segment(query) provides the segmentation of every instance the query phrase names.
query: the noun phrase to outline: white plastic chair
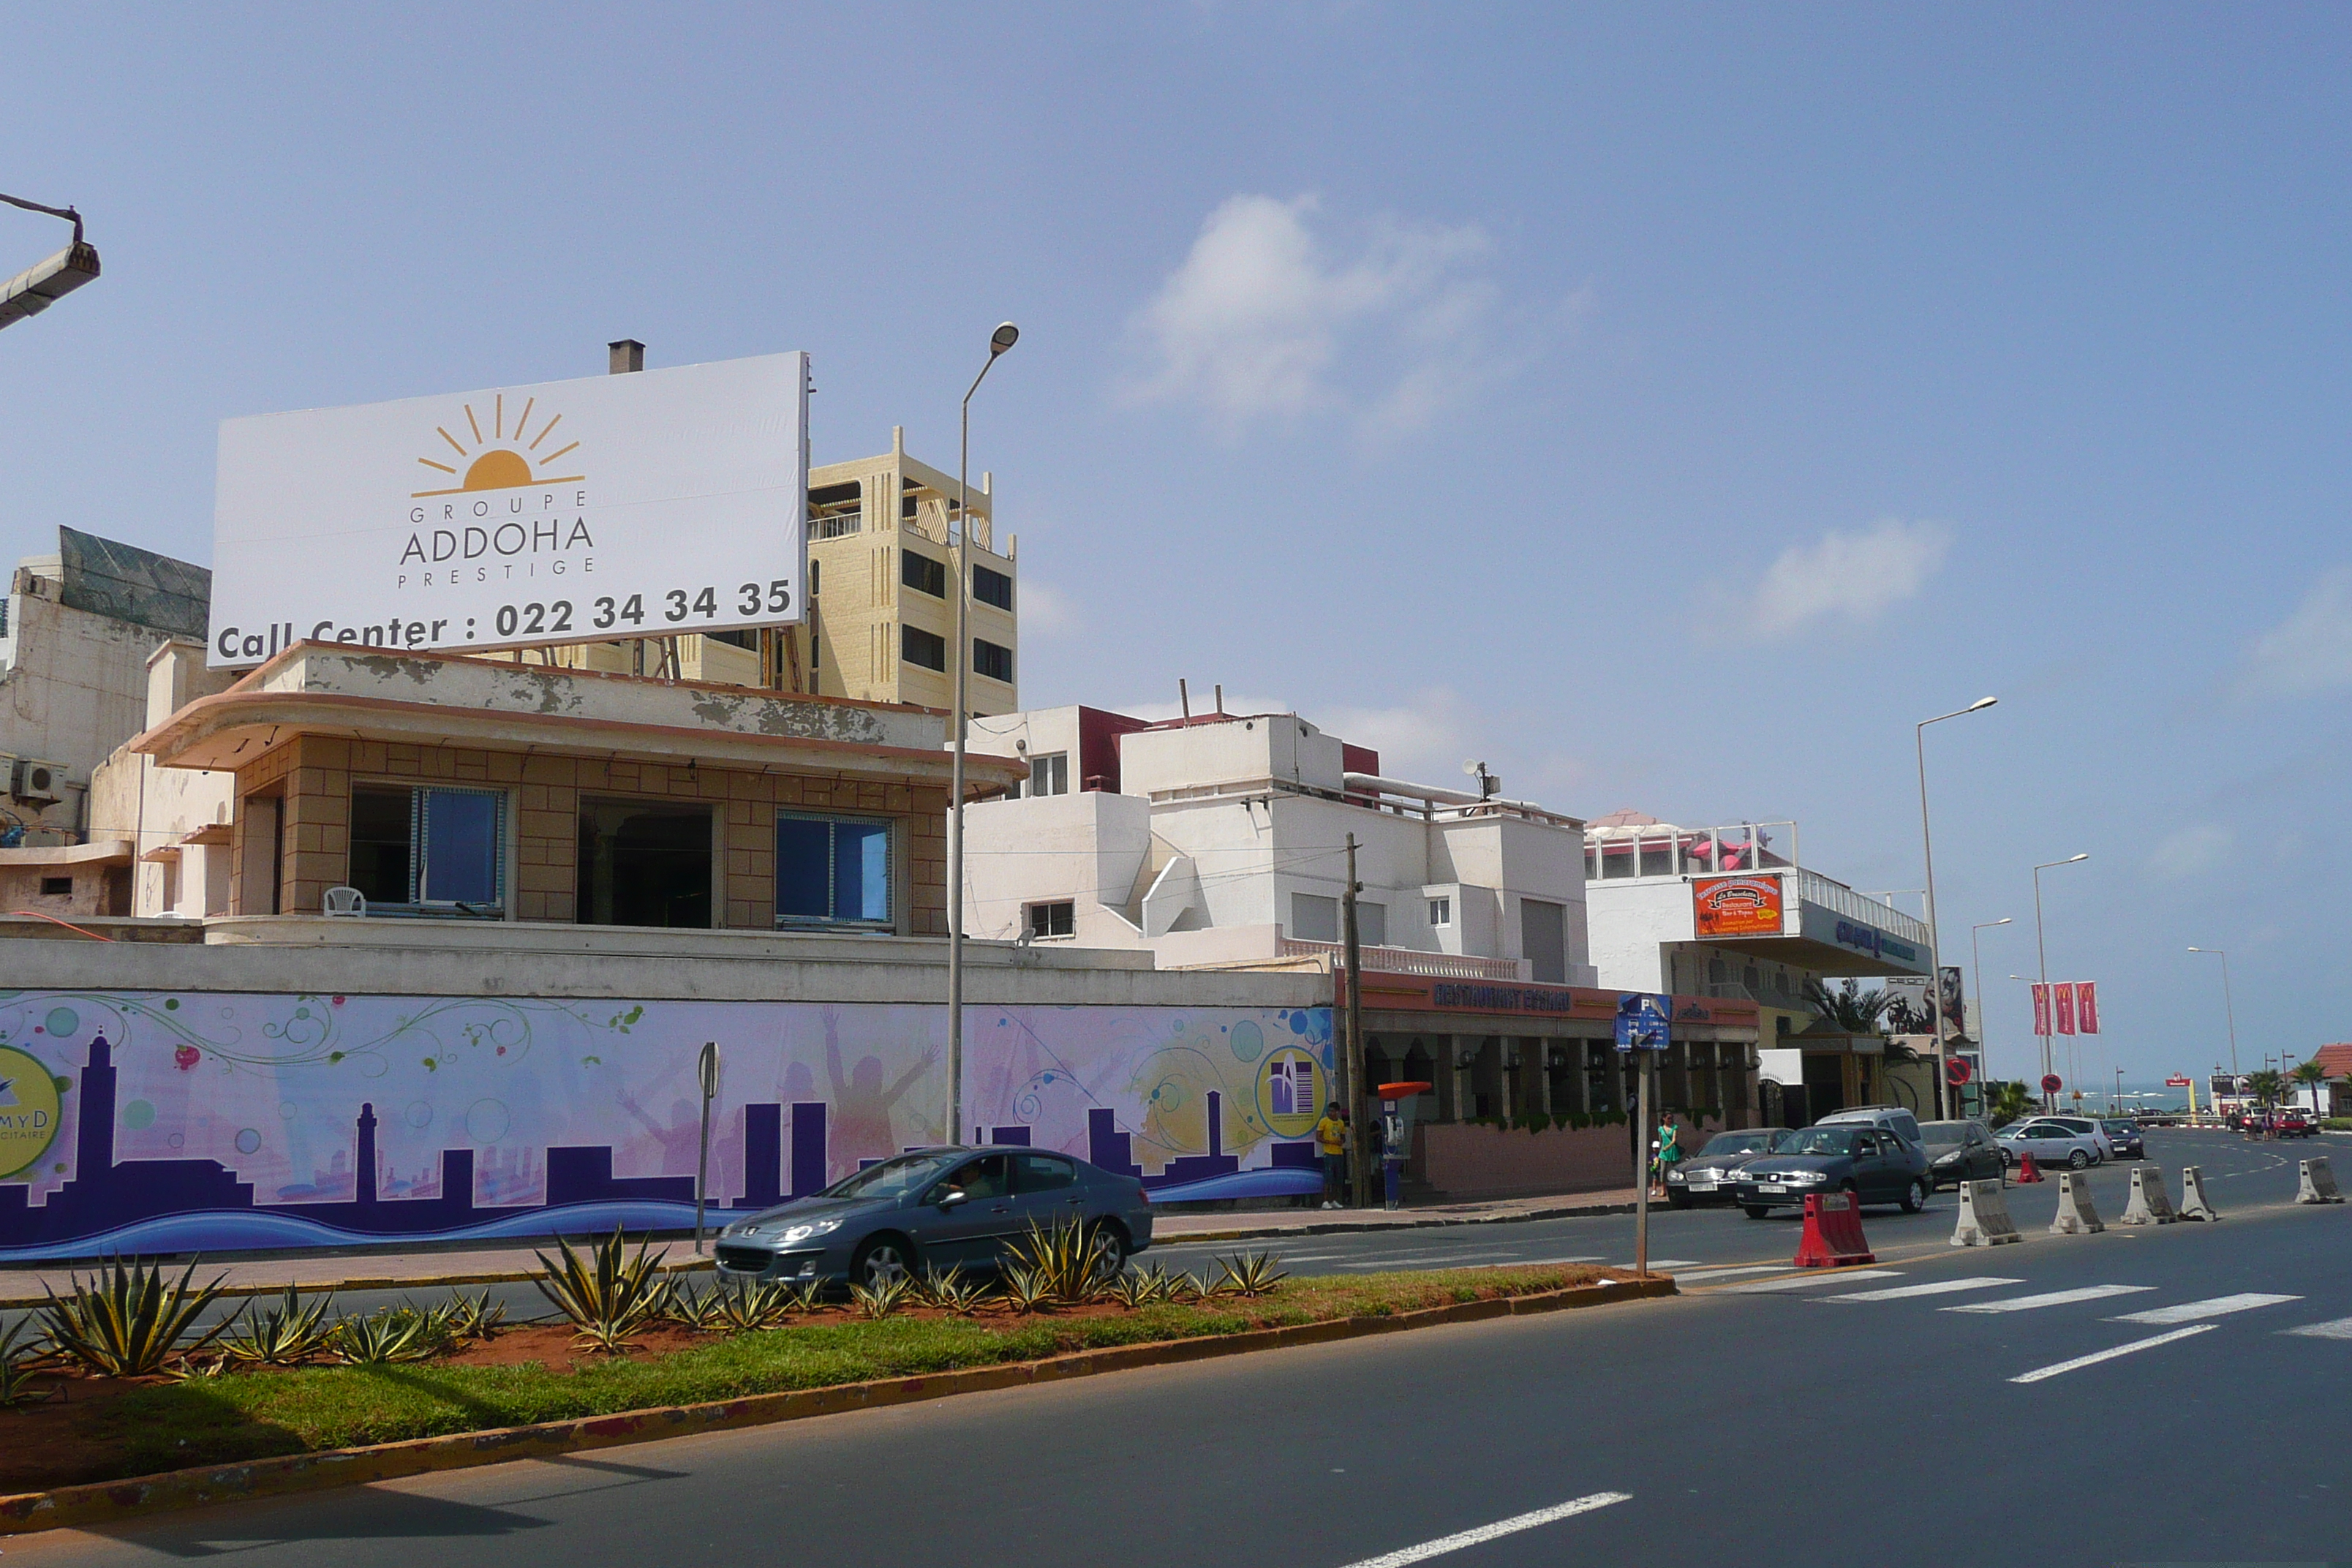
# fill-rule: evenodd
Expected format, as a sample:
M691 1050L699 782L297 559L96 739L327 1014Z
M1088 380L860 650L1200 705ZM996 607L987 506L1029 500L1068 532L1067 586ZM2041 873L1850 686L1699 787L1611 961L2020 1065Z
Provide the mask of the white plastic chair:
M367 912L366 900L359 889L345 885L328 889L324 894L323 905L324 914L332 917L364 917Z

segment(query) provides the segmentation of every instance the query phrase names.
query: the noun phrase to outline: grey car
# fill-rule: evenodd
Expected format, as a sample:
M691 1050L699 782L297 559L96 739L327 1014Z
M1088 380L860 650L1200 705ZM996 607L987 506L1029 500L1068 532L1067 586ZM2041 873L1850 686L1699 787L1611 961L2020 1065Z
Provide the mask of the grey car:
M1921 1143L1929 1160L1928 1174L1935 1186L1957 1186L1964 1181L1999 1179L2005 1175L2006 1163L1993 1134L1979 1121L1973 1120L1921 1122Z
M955 1267L982 1271L995 1268L1013 1237L1076 1215L1119 1263L1150 1244L1152 1213L1140 1182L1063 1153L1016 1147L974 1148L943 1146L915 1151L878 1163L826 1189L726 1226L715 1249L721 1280L785 1279L870 1284Z

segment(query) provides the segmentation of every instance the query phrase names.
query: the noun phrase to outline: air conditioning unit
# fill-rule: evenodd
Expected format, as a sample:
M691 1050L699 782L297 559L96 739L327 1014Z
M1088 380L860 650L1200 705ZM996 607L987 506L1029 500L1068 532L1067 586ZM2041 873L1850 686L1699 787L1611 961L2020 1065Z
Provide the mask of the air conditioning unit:
M43 805L54 804L63 799L63 770L53 764L20 759L14 763L10 782L10 793L14 798L26 803Z

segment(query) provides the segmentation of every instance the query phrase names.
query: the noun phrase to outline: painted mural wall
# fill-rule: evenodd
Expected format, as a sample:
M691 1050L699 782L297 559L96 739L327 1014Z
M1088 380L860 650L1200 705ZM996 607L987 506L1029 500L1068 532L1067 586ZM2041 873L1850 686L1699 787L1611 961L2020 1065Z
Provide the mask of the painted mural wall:
M710 1204L740 1214L811 1193L900 1149L942 1141L946 1123L945 1009L934 1006L143 993L0 992L0 1258L347 1245L361 1239L516 1237L691 1225L702 1120L695 1062L705 1040L720 1047L720 1087L711 1108ZM966 1008L967 1139L1055 1148L1138 1176L1164 1202L1315 1192L1310 1132L1333 1067L1330 1009Z

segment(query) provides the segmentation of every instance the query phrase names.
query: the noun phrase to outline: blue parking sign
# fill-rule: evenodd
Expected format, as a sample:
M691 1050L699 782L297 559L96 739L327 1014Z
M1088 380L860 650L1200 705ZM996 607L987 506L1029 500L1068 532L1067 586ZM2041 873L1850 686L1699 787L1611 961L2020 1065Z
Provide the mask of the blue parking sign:
M1672 1008L1671 997L1656 994L1630 993L1621 994L1615 1023L1615 1047L1622 1053L1637 1049L1664 1050L1667 1047Z

